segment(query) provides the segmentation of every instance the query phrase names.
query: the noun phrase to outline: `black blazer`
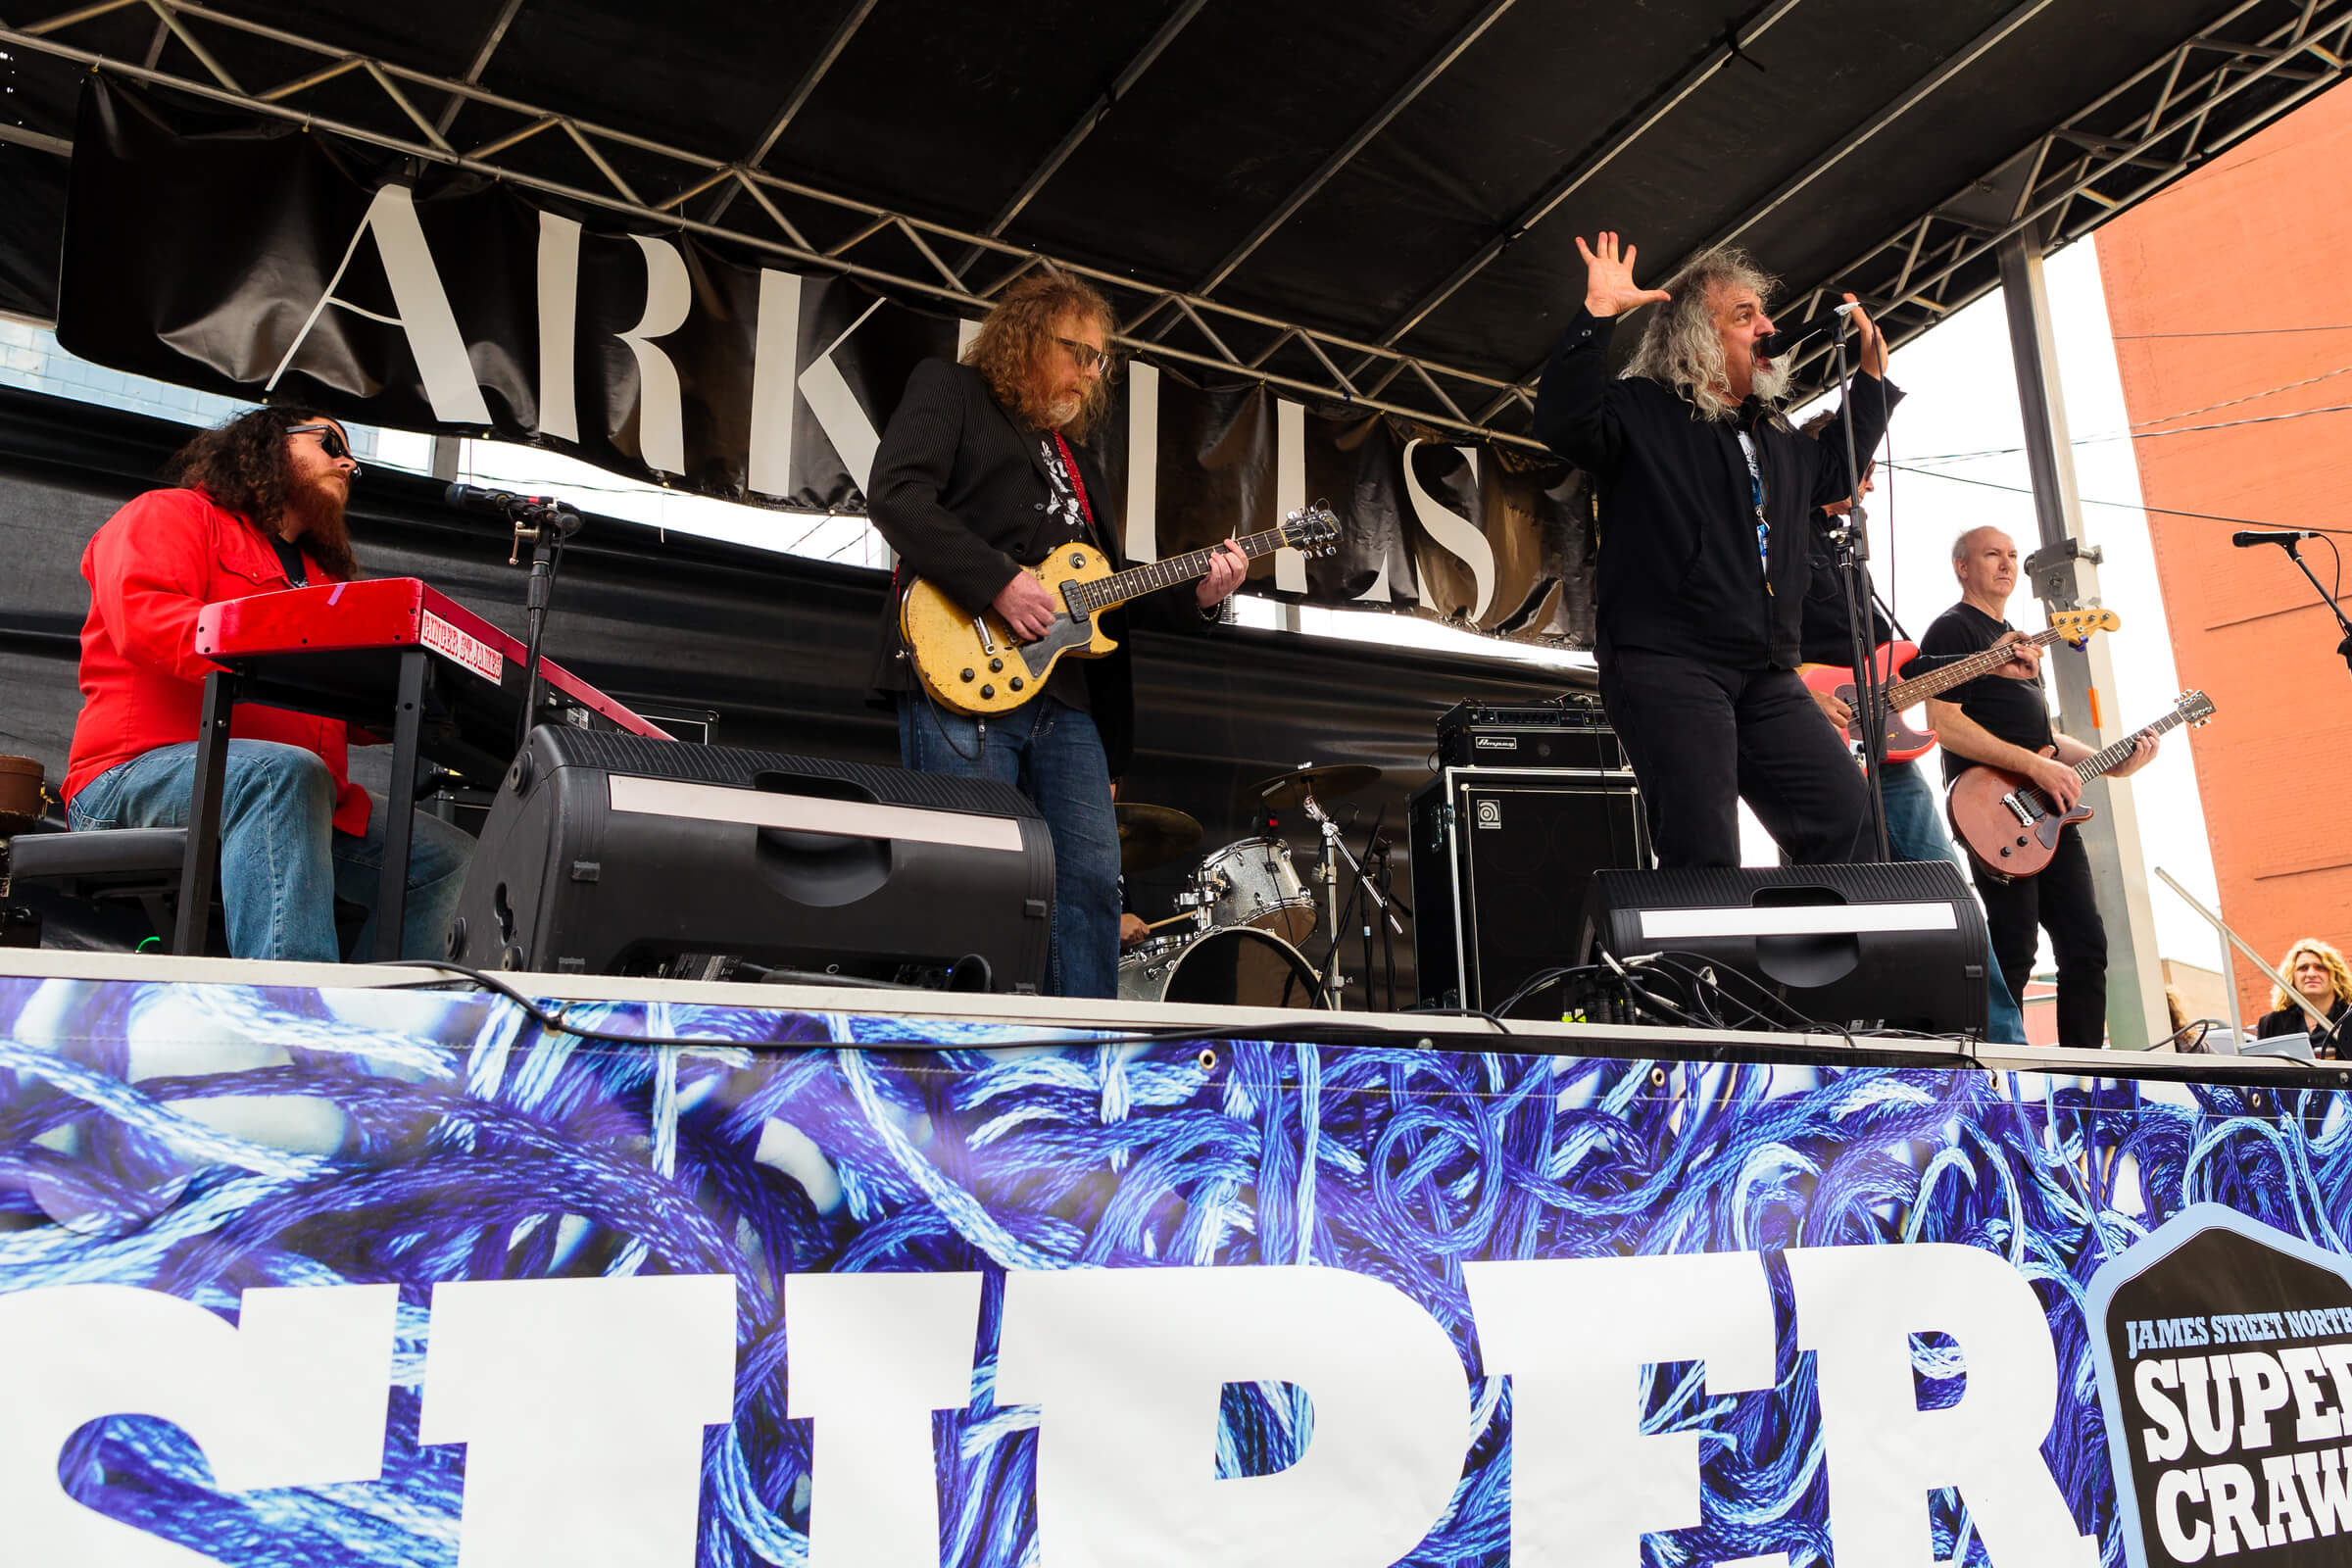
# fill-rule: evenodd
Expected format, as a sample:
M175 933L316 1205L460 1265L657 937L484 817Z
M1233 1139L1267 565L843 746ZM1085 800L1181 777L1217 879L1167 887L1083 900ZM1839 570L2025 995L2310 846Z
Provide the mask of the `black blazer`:
M2318 1033L2311 1028L2309 1016L2291 1003L2287 1007L2263 1014L2257 1022L2255 1033L2258 1039L2288 1035L2297 1032ZM2341 1026L2340 1022L2348 1009L2348 1004L2339 996L2328 1010L2331 1025L2335 1026L2338 1047L2352 1042L2352 1027Z
M914 575L927 579L975 615L985 610L1017 570L1044 560L1051 487L1037 432L1023 430L995 399L981 371L941 358L917 365L877 447L868 493L869 518L901 559L895 585L901 593ZM1091 706L1113 777L1125 771L1133 751L1132 664L1127 640L1132 622L1196 633L1206 623L1187 583L1147 596L1098 617L1101 627L1121 645L1103 659L1083 661ZM895 706L896 694L920 690L898 628L898 591L887 600L877 636L869 688L876 706ZM1110 486L1090 451L1071 444L1102 548L1116 568L1125 565Z

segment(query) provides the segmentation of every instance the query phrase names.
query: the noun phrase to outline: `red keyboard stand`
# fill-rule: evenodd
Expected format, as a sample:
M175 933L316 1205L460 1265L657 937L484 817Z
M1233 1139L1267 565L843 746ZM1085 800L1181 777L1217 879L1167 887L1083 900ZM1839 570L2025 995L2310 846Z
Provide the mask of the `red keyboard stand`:
M237 702L249 702L335 717L391 735L392 753L382 873L376 906L375 958L397 959L401 948L416 772L420 758L429 757L483 786L494 786L508 764L523 701L523 645L416 578L393 578L318 585L210 604L199 613L194 650L220 665L205 681L173 952L201 956L209 938L210 895L219 865L219 828L231 714ZM542 655L543 719L553 708L564 721L667 739L667 733Z

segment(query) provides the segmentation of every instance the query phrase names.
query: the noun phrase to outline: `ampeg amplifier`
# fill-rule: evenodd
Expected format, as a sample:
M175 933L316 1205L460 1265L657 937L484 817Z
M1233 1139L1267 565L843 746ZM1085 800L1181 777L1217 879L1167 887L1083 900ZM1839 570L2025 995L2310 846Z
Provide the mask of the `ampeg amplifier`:
M891 980L906 970L948 970L975 955L986 962L991 990L1037 991L1045 980L1054 873L1052 842L1042 817L1025 796L1004 783L543 725L533 731L496 794L451 928L450 956L481 967L598 973L642 973L689 954Z
M1645 867L1650 858L1642 803L1631 771L1447 767L1414 794L1408 804L1418 997L1426 1004L1490 1008L1539 970L1567 963L1587 885L1598 869ZM1557 996L1533 998L1522 1016L1558 1018Z
M1580 691L1544 701L1510 704L1464 701L1446 711L1437 722L1439 764L1446 767L1533 767L1624 770L1628 766L1596 695Z

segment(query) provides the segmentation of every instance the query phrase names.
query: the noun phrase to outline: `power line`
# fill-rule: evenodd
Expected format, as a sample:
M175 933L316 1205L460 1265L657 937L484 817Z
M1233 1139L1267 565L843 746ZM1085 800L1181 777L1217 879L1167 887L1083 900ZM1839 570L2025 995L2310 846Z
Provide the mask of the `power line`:
M2205 338L2340 331L2352 331L2352 324L2175 332L2112 334L2116 341L2186 338Z
M2352 412L2352 404L2328 406L2275 415L2261 416L2164 430L2132 429L2083 437L2071 442L2070 446L2079 447L2120 440L2138 440L2224 429L2257 423L2281 421L2319 415ZM1909 461L1915 465L1955 463L2021 454L2027 449L2020 446L1962 453L1926 455ZM2168 417L2178 418L2189 416L2176 415Z
M2079 497L2080 504L2234 524L2254 529L2276 529L2283 526L2271 521L2150 506L2140 503L2110 501ZM1925 477L2028 496L2035 494L2031 488L1966 477L1931 469L1920 469L1908 463L1884 460L1886 466L1915 472ZM2352 529L2305 528L2307 532L2352 536Z

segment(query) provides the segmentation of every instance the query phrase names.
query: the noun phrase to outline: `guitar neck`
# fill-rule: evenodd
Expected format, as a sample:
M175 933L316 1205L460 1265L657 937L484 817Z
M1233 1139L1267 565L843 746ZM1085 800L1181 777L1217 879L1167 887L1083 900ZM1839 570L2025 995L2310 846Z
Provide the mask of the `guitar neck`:
M1219 546L1191 552L1126 569L1071 590L1078 609L1089 613L1110 608L1142 595L1206 576ZM1283 547L1287 541L1280 528L1246 536L1236 541L1247 557L1253 560Z
M2085 782L2102 775L2119 765L2131 756L2140 738L2158 736L2183 722L2181 713L2176 710L2153 723L2125 737L2076 765L2075 772Z
M1922 676L1896 683L1887 693L1887 707L1899 711L1981 676L2008 662L2020 646L2047 646L2067 636L2062 628L2050 627L2018 643L2001 644Z

